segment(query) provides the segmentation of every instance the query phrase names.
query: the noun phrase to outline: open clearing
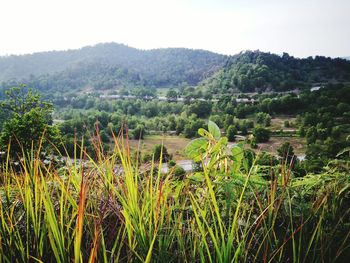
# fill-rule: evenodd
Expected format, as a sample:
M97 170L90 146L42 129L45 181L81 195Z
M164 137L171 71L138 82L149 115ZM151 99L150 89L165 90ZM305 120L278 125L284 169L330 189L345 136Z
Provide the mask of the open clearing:
M278 148L285 142L289 142L292 146L294 149L294 153L297 155L304 155L305 153L306 147L306 143L304 138L296 137L271 137L268 143L259 143L257 148L261 151L265 151L271 153L276 154L277 148Z
M275 117L271 119L271 127L268 128L271 128L273 130L281 130L279 129L288 130L296 130L296 128L290 127L285 127L284 124L285 121L288 121L290 124L295 123L296 119L296 118L292 116L282 115L278 115L280 116L275 116Z
M154 145L159 144L163 142L169 153L173 155L173 160L184 160L188 159L184 152L185 147L191 140L180 136L172 135L147 135L140 143L140 149L142 153L152 153ZM257 151L264 151L268 152L272 154L277 154L277 149L285 142L290 142L294 149L295 154L299 156L305 154L306 143L304 138L296 137L271 137L268 143L259 143ZM130 145L133 149L137 149L139 144L139 140L130 140ZM250 148L248 144L246 145Z
M146 153L146 152L151 153L153 149L154 145L163 143L167 149L169 154L172 154L174 160L181 160L186 159L185 155L184 150L186 146L190 141L191 140L180 136L162 135L148 135L142 140L141 141L140 148L141 152ZM133 149L137 149L139 142L138 140L130 140L130 144Z

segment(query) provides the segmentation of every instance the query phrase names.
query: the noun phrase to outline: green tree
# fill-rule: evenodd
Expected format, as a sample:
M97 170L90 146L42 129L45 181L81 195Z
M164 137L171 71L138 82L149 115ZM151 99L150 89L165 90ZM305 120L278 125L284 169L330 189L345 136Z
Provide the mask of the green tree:
M197 132L199 128L202 128L206 126L204 120L200 119L192 119L184 126L184 130L183 133L186 138L191 138L197 136Z
M162 162L165 162L169 160L170 158L170 154L169 154L167 149L164 145L158 144L154 146L153 151L154 159L155 161L159 161L162 160Z
M260 112L256 114L256 122L259 124L263 124L264 122L265 116L266 114L262 112Z
M229 126L234 124L234 116L229 114L227 114L225 115L224 126L226 130Z
M311 127L307 130L306 135L307 144L312 144L316 142L317 138L317 130L316 128L312 126L313 127Z
M294 148L291 146L289 142L284 142L277 150L278 156L280 157L288 163L288 164L292 162L293 159L295 162L296 157L294 152Z
M271 125L271 116L269 114L262 112L260 112L256 114L256 119L257 123L262 125L269 126Z
M145 128L143 125L137 125L137 127L132 131L132 135L133 139L138 140L142 139L144 138Z
M264 120L264 124L266 127L271 126L271 116L268 114L266 114Z
M268 142L270 138L270 132L269 130L262 127L257 127L253 129L253 134L257 143L259 143Z
M278 162L277 158L273 155L266 152L263 152L258 155L256 160L256 164L260 165L269 166L274 166L278 164Z
M175 179L180 180L184 179L184 178L186 174L186 172L183 167L177 165L174 170L173 175Z
M212 103L207 101L196 101L189 105L187 112L188 110L188 115L195 114L200 118L205 118L210 115L212 108Z
M171 101L177 100L177 96L178 96L177 92L173 89L169 89L166 94L167 99Z
M7 112L9 117L5 122L0 137L0 144L4 149L10 144L10 154L12 158L16 158L22 156L22 150L27 151L31 150L33 148L34 152L38 151L41 144L43 150L46 151L50 149L50 142L57 143L59 138L59 131L56 126L52 126L52 116L53 108L52 104L41 100L40 94L23 86L14 87L6 91L6 99L0 105L2 110Z
M186 120L182 118L177 118L176 123L176 134L178 135L183 132L184 129L186 124Z
M235 135L237 134L237 130L235 126L234 125L230 125L227 130L226 132L226 136L230 142L235 141Z

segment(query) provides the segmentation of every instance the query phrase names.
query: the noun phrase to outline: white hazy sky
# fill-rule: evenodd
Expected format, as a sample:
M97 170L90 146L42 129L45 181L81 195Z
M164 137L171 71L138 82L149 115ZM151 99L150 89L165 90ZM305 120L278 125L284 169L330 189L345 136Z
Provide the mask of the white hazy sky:
M225 54L234 54L246 49L268 51L281 54L284 50L294 56L303 57L311 55L342 56L350 56L350 0L185 0L0 0L0 55L19 54L41 51L71 49L103 42L116 42L142 49L166 47L181 47L205 49Z

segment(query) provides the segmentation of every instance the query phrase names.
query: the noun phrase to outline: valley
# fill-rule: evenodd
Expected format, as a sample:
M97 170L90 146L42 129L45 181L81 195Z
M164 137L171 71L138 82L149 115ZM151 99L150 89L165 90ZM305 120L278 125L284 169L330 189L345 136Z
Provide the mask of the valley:
M19 255L24 263L35 259L42 262L95 262L156 262L164 262L172 258L174 262L319 262L320 255L341 263L349 254L349 206L350 60L322 57L295 58L285 53L279 55L258 51L244 51L232 56L226 56L203 50L169 49L139 50L113 42L79 49L0 58L0 262L16 262Z

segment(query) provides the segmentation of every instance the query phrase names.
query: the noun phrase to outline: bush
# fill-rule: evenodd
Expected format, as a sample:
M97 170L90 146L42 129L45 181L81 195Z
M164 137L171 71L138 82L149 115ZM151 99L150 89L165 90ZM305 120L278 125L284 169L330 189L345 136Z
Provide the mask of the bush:
M152 161L152 155L148 153L144 154L142 157L142 161L143 163L147 163L151 161Z
M168 163L168 167L170 168L175 166L176 164L177 163L173 160L170 160Z
M206 125L204 121L205 120L198 119L194 119L196 120L191 120L184 126L184 130L183 132L185 137L188 138L192 138L198 135L197 132L199 128L204 128Z
M250 145L252 149L257 149L258 147L257 143L255 138L251 140Z
M271 125L271 116L269 114L262 112L260 112L256 114L256 121L257 123L262 125L269 126Z
M184 178L186 174L186 172L183 167L177 165L175 168L174 173L173 171L174 178L180 180L184 179Z
M262 127L257 127L253 129L253 134L256 141L258 143L268 142L270 138L270 132L269 130Z
M158 144L154 146L153 150L154 160L159 162L162 156L162 162L167 162L170 158L167 148L163 145Z
M278 164L278 162L277 158L273 155L266 152L262 152L261 154L257 155L257 157L256 164L259 165L270 166L274 166Z
M278 156L288 163L292 163L290 162L294 159L296 159L296 157L294 153L294 149L290 144L289 142L285 142L277 149L278 155Z
M227 140L231 142L235 141L235 135L237 134L237 130L235 126L234 125L230 125L227 130L226 135L226 137L229 139Z
M132 135L133 139L138 140L143 139L144 137L145 131L145 127L142 125L137 125L137 127L132 131Z

